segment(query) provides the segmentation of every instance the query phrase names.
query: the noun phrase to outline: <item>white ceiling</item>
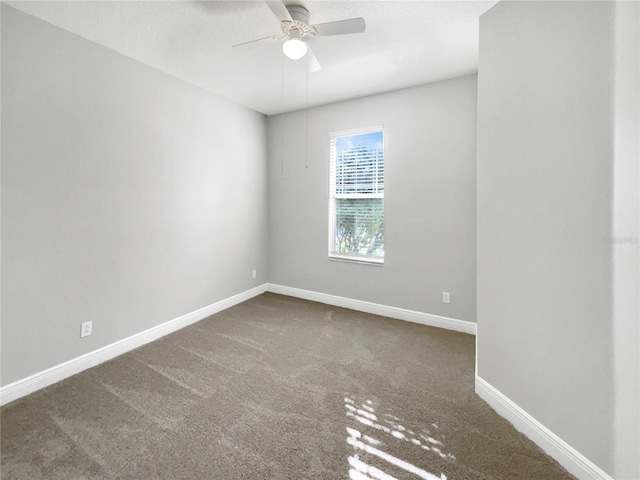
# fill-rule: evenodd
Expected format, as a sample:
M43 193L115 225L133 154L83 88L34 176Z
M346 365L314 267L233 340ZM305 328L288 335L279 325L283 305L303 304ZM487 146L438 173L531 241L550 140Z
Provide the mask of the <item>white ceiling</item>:
M303 5L310 11L312 24L363 16L366 22L366 33L316 38L309 41L323 69L306 77L305 59L295 62L283 56L280 45L274 41L247 49L231 49L232 45L280 33L279 22L263 1L236 0L232 1L36 1L6 2L13 7L238 103L268 115L336 101L378 93L477 72L478 54L478 17L493 6L498 0L466 1L401 1L361 0L357 1L285 0L287 4Z

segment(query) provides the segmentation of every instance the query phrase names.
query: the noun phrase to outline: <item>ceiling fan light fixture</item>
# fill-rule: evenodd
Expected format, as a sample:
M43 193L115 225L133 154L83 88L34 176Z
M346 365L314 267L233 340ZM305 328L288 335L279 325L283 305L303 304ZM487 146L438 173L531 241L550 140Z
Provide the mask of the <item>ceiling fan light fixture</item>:
M307 52L308 48L306 43L298 38L291 38L285 41L282 48L285 55L289 58L293 60L297 60L305 56Z

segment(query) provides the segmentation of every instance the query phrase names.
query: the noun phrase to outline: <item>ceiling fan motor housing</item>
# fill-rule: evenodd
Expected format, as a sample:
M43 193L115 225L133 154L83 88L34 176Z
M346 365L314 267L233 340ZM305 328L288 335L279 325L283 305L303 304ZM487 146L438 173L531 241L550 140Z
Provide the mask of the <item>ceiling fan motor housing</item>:
M309 26L310 13L306 8L301 6L292 5L286 7L291 16L294 21L298 21L303 23Z
M295 5L291 5L286 7L293 21L281 21L281 28L284 34L290 35L295 30L299 35L293 35L293 37L297 37L299 38L310 35L315 35L316 33L314 28L309 25L310 15L309 11L304 7Z

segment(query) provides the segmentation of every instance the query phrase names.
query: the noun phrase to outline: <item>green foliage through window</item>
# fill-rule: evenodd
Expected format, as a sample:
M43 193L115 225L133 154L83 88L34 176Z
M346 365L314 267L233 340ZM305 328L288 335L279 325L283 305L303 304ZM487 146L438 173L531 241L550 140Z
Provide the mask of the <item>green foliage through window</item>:
M384 252L384 200L380 198L364 199L355 199L345 198L336 200L335 252L342 254L360 256L382 256Z

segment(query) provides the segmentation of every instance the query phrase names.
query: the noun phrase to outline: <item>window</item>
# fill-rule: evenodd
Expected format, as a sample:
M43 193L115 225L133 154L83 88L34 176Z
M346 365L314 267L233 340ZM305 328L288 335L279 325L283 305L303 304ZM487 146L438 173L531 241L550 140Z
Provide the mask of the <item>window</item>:
M379 127L331 133L330 138L329 245L329 258L377 264L383 264L384 260L384 147L383 128Z

